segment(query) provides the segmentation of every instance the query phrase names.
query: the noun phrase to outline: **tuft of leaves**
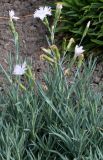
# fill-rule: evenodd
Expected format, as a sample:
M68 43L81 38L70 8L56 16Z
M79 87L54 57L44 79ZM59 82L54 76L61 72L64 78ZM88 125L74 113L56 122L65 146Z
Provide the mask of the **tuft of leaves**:
M44 160L42 159L51 160L49 159L71 160L75 159L80 160L84 159L87 160L98 160L103 158L103 109L102 94L94 91L91 84L92 82L91 77L94 70L95 64L89 61L89 63L84 65L82 72L78 69L73 79L73 83L70 83L68 78L65 76L63 71L60 65L54 69L52 66L45 75L45 89L41 83L37 81L34 89L30 87L30 89L22 90L15 88L18 86L9 86L2 91L0 91L0 159L3 160L7 159L8 160Z

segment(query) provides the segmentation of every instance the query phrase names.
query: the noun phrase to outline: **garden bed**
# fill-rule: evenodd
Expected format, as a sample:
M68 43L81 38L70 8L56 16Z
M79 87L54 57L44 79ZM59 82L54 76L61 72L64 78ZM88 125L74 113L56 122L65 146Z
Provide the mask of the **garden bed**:
M70 37L70 40L64 38L62 46L56 43L60 36L55 36L59 22L60 22L62 9L63 6L60 2L56 4L55 15L52 19L52 25L48 16L51 16L53 9L50 7L40 7L39 10L37 8L42 5L46 5L46 1L12 1L6 0L1 3L1 15L0 19L1 25L1 36L0 43L1 47L0 71L1 74L0 85L0 160L77 160L98 160L103 159L103 102L102 98L103 86L102 87L103 76L102 72L103 68L103 64L96 61L90 56L85 60L84 55L86 52L85 46L82 46L82 40L78 46L75 40ZM81 40L87 35L90 25L90 21L86 24ZM34 9L36 11L33 16ZM44 72L46 76L43 76ZM18 37L18 32L19 34L19 40Z

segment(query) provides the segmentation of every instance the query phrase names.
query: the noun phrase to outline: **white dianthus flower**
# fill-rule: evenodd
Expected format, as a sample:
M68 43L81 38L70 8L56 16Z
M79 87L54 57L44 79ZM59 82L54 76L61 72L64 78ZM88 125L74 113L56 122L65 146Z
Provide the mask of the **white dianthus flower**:
M52 15L51 12L51 7L50 7L44 6L46 7L38 7L40 8L36 10L33 15L35 19L36 18L40 18L41 20L45 20L43 19L48 15Z
M15 65L13 73L15 75L24 75L27 69L26 64L26 62L22 63L24 64L18 65L20 64Z
M84 51L83 46L80 46L76 45L75 48L75 57L77 57L81 55L85 50Z
M15 16L15 14L14 10L10 10L12 11L9 11L9 14L10 20L14 20L12 19L17 20L21 18Z

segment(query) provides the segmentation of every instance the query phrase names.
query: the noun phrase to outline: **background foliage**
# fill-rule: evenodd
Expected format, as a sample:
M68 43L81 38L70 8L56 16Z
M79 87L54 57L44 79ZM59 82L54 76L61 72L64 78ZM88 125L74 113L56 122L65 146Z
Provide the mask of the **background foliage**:
M85 40L83 42L83 46L85 43L87 50L99 48L100 50L103 43L103 0L62 0L64 6L62 12L61 20L60 25L59 29L58 27L59 32L67 33L67 34L70 38L71 36L75 38L78 42L79 43L81 36L83 33L85 27L88 21L91 21L91 25Z

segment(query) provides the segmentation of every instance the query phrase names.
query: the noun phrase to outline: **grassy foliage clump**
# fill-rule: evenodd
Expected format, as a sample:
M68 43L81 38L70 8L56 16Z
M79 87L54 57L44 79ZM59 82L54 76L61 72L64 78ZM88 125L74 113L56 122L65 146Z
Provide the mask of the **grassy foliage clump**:
M0 159L3 160L7 159L10 160L41 160L45 159L48 160L52 159L69 160L77 159L78 160L99 160L103 158L103 118L102 95L99 93L95 93L91 86L91 75L94 69L94 65L89 63L87 67L85 64L82 74L78 69L73 83L69 83L59 66L56 70L52 69L45 75L45 83L46 87L45 90L41 83L36 83L35 89L30 89L24 90L18 89L15 85L8 88L0 92L0 155Z
M103 9L103 1L101 0L62 0L62 1L64 5L62 12L61 23L61 25L59 29L64 33L69 33L69 37L71 35L74 37L78 40L80 40L81 36L83 33L85 26L88 21L91 21L91 25L89 31L85 40L84 39L84 43L87 47L87 49L100 48L103 44L103 23L102 25L103 19L103 13L102 15Z

